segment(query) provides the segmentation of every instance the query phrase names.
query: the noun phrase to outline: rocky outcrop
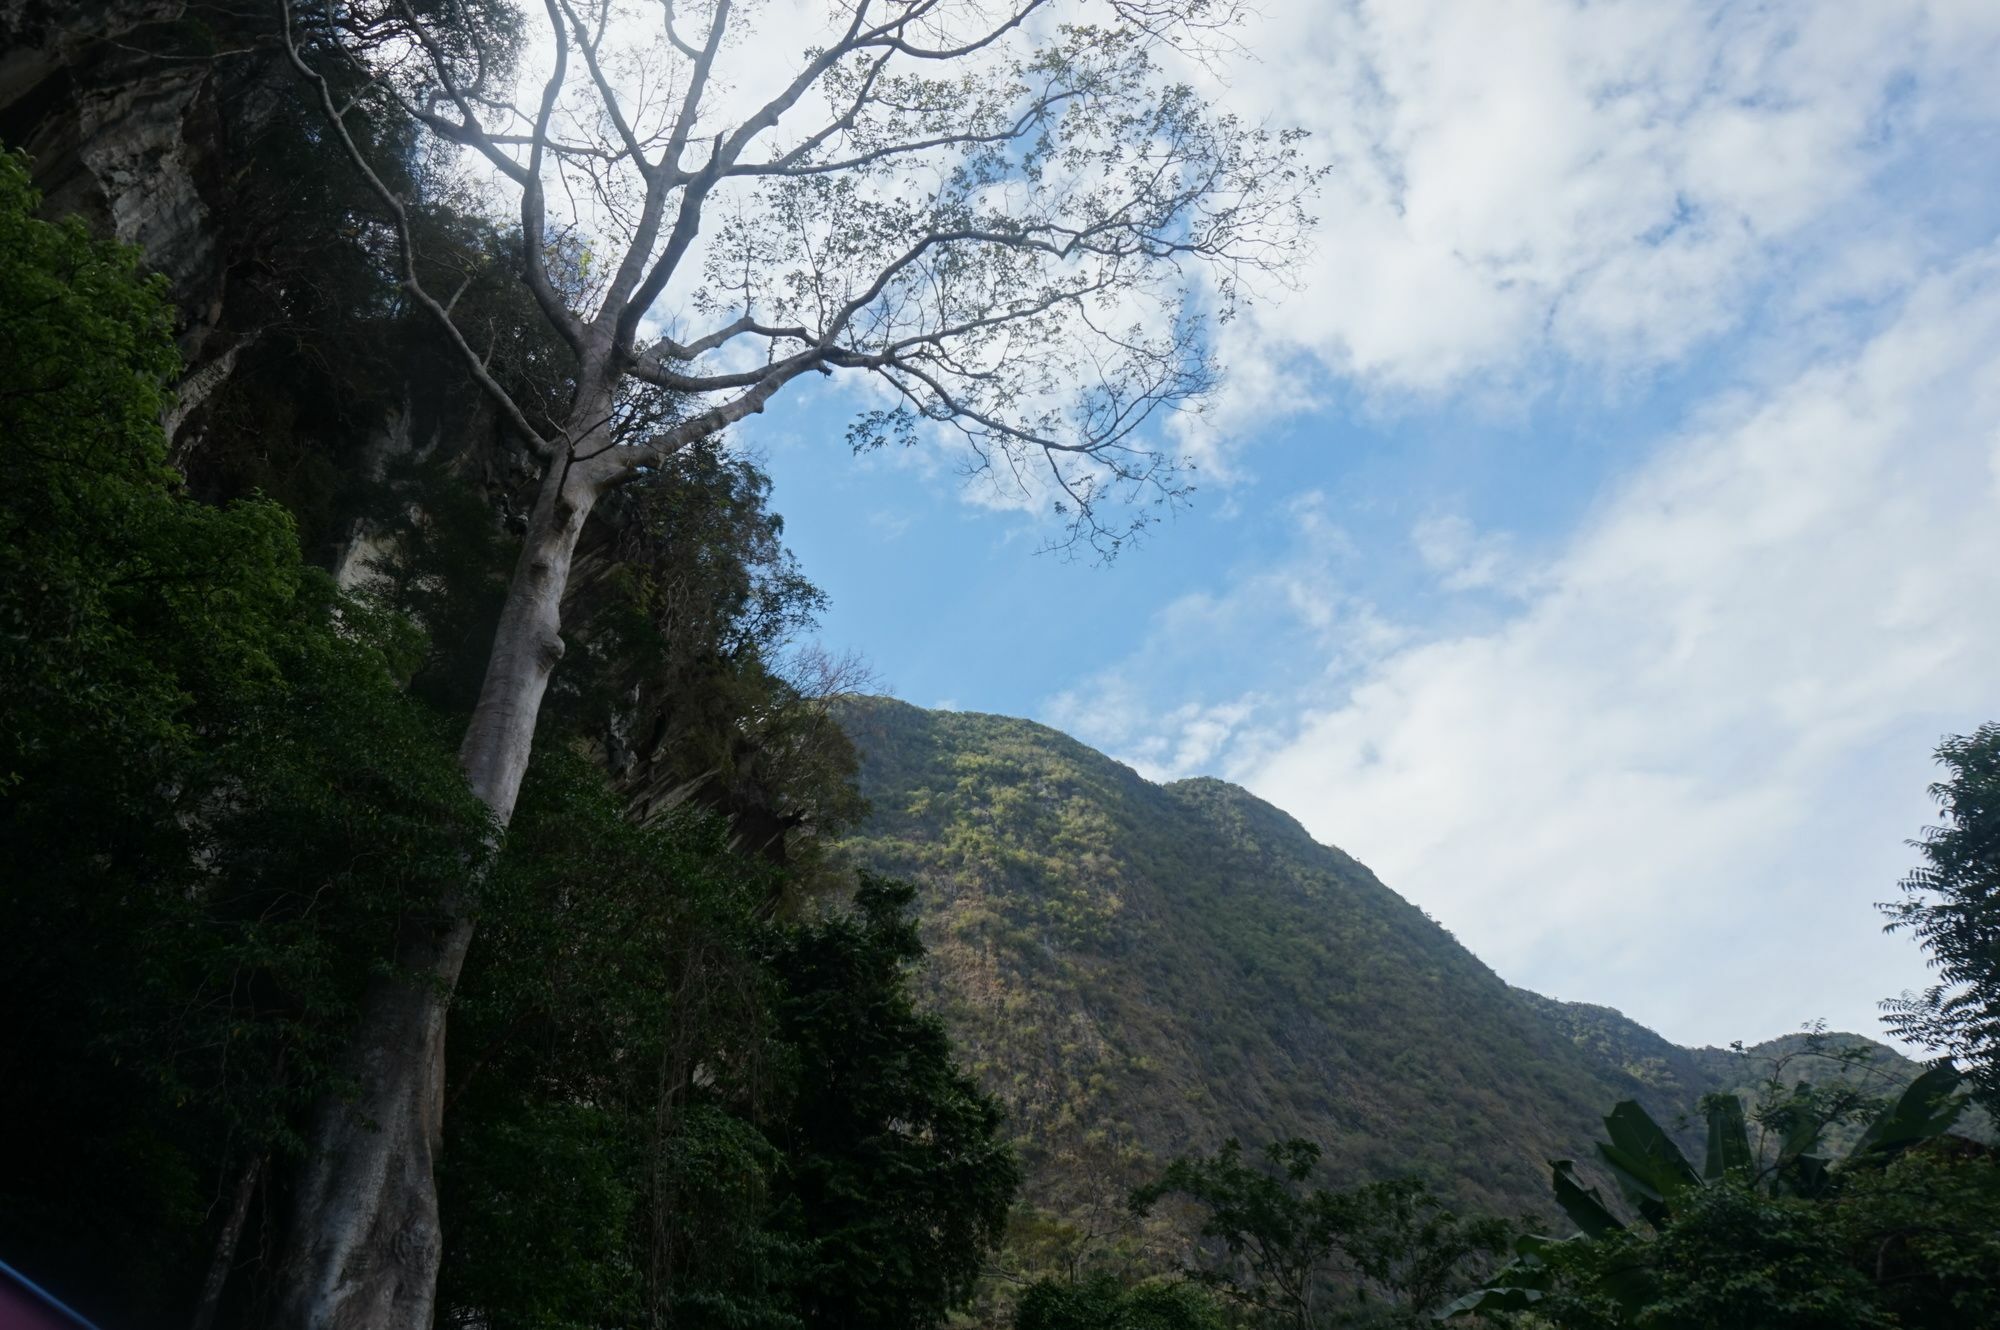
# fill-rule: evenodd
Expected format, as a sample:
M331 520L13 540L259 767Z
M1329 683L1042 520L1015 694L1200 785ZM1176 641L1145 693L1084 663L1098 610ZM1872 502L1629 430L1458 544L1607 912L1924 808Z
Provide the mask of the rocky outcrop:
M277 104L285 74L269 16L250 10L216 10L199 0L0 0L0 147L26 152L47 215L79 217L99 233L138 247L147 266L167 278L187 373L178 404L165 422L172 440L234 372L240 354L263 333L257 317L231 310L232 265L241 268L231 225L243 210L235 196L246 170L235 145L251 139Z
M0 0L0 107L13 106L52 75L78 64L83 53L101 42L127 42L139 30L179 20L187 10L184 0Z
M103 233L139 247L151 267L167 276L182 314L183 349L194 361L220 316L222 272L203 178L215 174L212 93L212 62L172 57L159 47L158 34L183 16L180 0L136 0L132 3L53 5L7 0L0 7L0 37L8 54L0 62L0 139L28 153L47 213L81 217Z

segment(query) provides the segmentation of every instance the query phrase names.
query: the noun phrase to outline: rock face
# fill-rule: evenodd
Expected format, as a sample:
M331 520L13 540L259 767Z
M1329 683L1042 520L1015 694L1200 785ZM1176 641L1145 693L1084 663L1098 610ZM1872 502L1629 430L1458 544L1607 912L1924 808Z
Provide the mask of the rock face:
M207 60L172 58L155 47L152 36L184 16L182 0L134 0L130 3L51 4L34 0L0 0L0 140L28 154L49 215L82 217L101 232L141 248L149 266L167 276L182 314L182 348L192 363L221 316L222 271L205 183L219 175L215 66Z
M80 218L97 233L137 247L148 267L166 277L186 370L175 407L163 422L180 464L200 432L200 411L230 380L245 349L257 343L273 320L285 280L267 261L270 235L283 226L249 197L260 192L250 145L270 123L291 77L277 38L275 7L224 8L208 0L0 0L0 148L27 153L46 216Z
M191 324L205 329L215 316L208 307L220 302L219 275L208 207L196 182L202 169L187 124L199 111L209 83L200 67L159 71L92 91L78 102L76 153L82 169L70 178L76 200L52 193L51 205L85 211L95 204L106 214L110 232L144 251L150 265L169 276L184 305L205 315Z

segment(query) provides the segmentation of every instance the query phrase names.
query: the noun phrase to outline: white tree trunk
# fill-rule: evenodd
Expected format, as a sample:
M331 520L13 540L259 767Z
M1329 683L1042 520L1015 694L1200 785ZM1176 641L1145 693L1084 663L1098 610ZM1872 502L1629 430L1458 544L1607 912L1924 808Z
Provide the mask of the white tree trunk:
M395 958L404 977L374 981L367 995L349 1062L360 1092L353 1102L329 1098L315 1112L309 1155L299 1178L278 1323L299 1330L430 1330L441 1247L433 1167L441 1142L445 1018L449 987L456 979L473 931L469 917L406 928Z
M545 478L504 603L481 693L460 751L460 761L472 789L502 826L510 819L530 755L538 713L551 673L563 654L560 610L578 540L599 494L583 468L566 466L559 458ZM587 455L602 447L585 438L571 452Z
M319 1107L296 1194L277 1323L289 1330L429 1330L433 1319L437 1275L442 1249L433 1169L442 1139L446 1013L474 931L467 892L455 891L442 901L414 903L396 945L396 975L370 984L349 1062L360 1092L354 1101L329 1101ZM530 756L536 719L551 674L562 653L560 607L578 537L601 491L583 469L566 461L607 446L609 390L584 397L572 413L571 445L545 476L507 594L480 697L459 755L469 784L502 829L510 818Z

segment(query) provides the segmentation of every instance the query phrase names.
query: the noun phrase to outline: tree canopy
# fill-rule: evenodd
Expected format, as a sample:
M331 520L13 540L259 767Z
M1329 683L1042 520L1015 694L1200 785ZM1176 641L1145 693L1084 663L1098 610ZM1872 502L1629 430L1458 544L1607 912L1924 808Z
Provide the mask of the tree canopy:
M1419 1182L1402 1178L1338 1190L1312 1183L1322 1152L1312 1141L1292 1139L1267 1146L1262 1164L1250 1162L1234 1139L1210 1156L1187 1156L1172 1161L1158 1178L1133 1192L1132 1206L1142 1212L1175 1195L1197 1206L1199 1247L1188 1274L1247 1309L1257 1325L1307 1330L1334 1326L1420 1324L1445 1298L1477 1277L1490 1257L1504 1250L1510 1226L1488 1218L1461 1219Z
M1026 0L976 5L863 3L828 9L820 32L775 33L755 10L726 1L661 7L648 25L627 23L613 6L552 0L541 17L554 62L515 90L515 24L392 3L287 9L291 52L401 236L405 286L463 349L465 367L524 438L609 482L752 413L801 374L862 372L879 380L889 404L858 416L849 442L867 448L944 427L1009 484L1051 506L1077 535L1112 549L1150 505L1183 493L1182 466L1146 434L1157 412L1195 408L1217 377L1204 329L1246 297L1258 276L1282 282L1318 174L1301 158L1297 134L1243 123L1210 107L1159 58L1171 46L1187 51L1237 20L1236 5ZM518 205L521 276L548 325L575 352L595 418L543 423L489 371L447 292L420 268L409 198L348 118L412 126L477 157ZM626 377L683 403L644 429L619 429L617 450L585 441L629 408L596 401ZM577 244L601 255L569 282L549 257ZM351 97L335 85L358 66L369 74ZM769 47L794 39L802 48L774 62Z
M1964 1065L1986 1110L2000 1116L2000 724L1988 724L1967 735L1946 738L1935 754L1949 775L1931 788L1943 818L1916 843L1925 862L1902 881L1903 898L1880 907L1890 916L1889 931L1908 930L1922 945L1939 981L1920 993L1908 993L1884 1003L1888 1026L1898 1035Z

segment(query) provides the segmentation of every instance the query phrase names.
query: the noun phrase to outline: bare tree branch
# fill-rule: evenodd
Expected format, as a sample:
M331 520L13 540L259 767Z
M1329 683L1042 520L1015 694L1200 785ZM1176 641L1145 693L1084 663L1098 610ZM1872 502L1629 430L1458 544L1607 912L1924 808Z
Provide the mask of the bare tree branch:
M529 446L543 453L552 450L549 442L533 427L512 395L490 375L485 360L472 348L454 322L448 309L425 290L416 273L415 248L407 205L381 178L354 140L340 111L336 108L328 82L301 55L294 32L290 0L281 0L287 51L293 66L317 91L322 108L348 156L393 217L397 230L404 290L433 317L466 364L469 374Z

